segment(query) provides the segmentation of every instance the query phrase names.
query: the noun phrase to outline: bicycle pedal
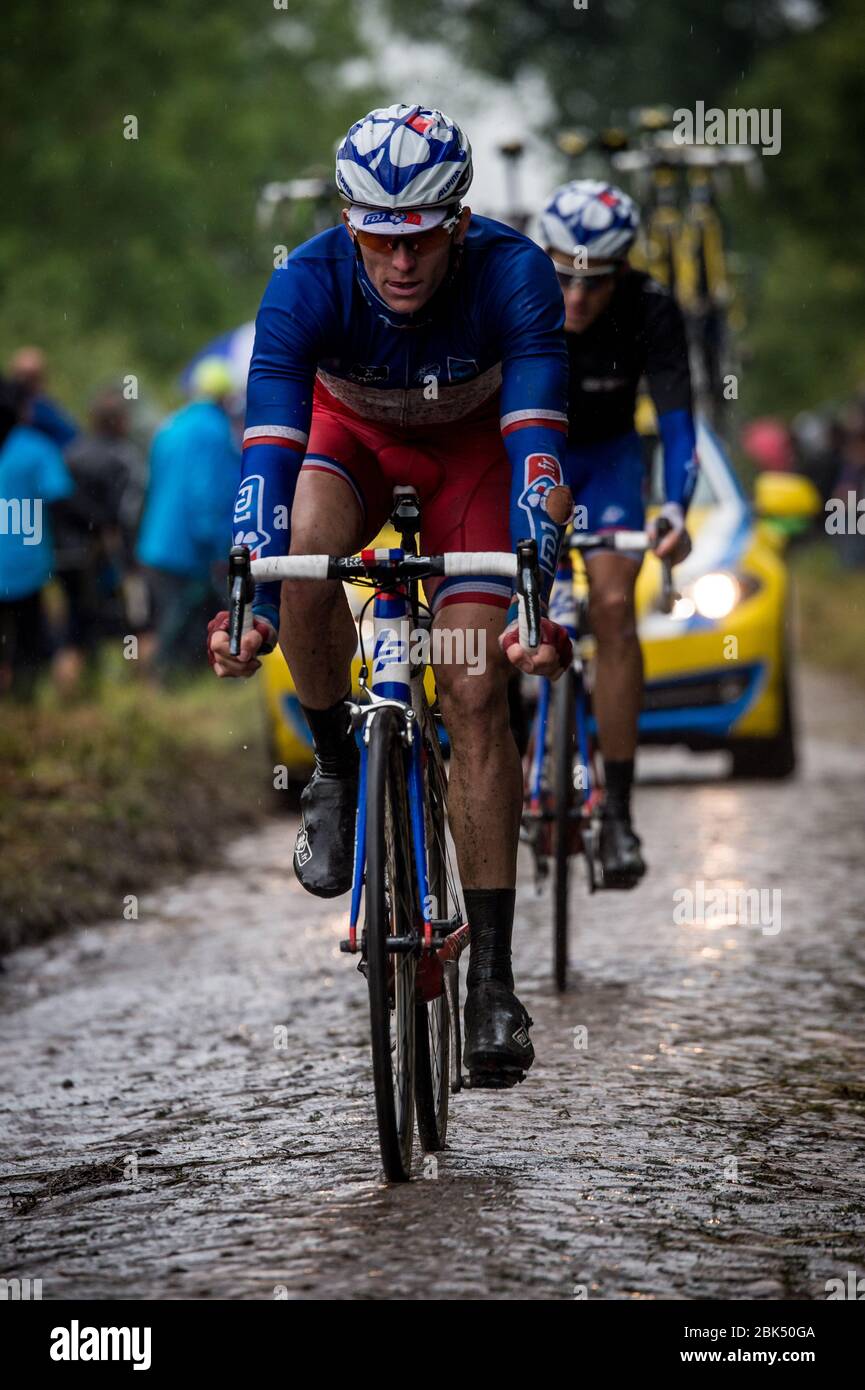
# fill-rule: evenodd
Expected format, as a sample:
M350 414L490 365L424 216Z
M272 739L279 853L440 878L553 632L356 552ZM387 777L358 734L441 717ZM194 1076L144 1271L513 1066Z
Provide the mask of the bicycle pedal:
M466 1085L472 1089L508 1089L522 1082L528 1073L520 1068L501 1068L477 1071L467 1074Z

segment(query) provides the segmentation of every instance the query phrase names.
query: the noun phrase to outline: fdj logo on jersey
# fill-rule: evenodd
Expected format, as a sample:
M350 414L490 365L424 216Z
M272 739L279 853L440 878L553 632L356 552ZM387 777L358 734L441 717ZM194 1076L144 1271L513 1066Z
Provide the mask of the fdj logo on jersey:
M557 460L548 454L535 453L527 456L525 462L525 485L519 499L519 505L528 516L530 535L537 541L540 566L551 572L555 567L559 542L560 529L547 515L544 501L551 490L562 483L561 467Z
M263 527L264 481L262 475L252 475L244 479L237 495L234 514L234 545L247 545L255 558L263 545L270 541L271 536Z

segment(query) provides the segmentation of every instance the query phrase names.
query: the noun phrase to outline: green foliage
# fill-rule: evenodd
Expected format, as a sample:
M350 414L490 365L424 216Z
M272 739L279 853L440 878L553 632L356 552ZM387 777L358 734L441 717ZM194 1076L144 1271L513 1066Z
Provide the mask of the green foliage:
M633 106L659 103L692 108L699 99L708 106L780 108L783 117L781 154L761 160L766 188L752 195L739 190L725 209L734 249L745 252L749 286L748 321L741 386L744 410L790 412L847 393L865 377L865 282L861 262L861 228L865 223L865 180L860 176L865 132L862 71L865 60L865 9L860 0L823 0L813 4L774 0L709 4L704 0L590 0L583 10L566 0L440 0L434 11L385 0L395 26L418 39L439 39L469 62L504 80L530 68L543 74L556 111L550 133L575 122L595 128L612 121L625 123Z
M861 79L865 54L865 13L859 0L842 0L832 20L791 40L764 59L743 88L742 104L779 108L782 113L782 147L780 155L763 161L767 185L762 193L738 198L733 221L739 243L752 255L758 270L748 338L754 361L745 378L745 397L751 408L792 411L843 397L865 380L865 273L862 262L862 227L865 222L865 182L861 174L865 121Z
M150 0L143 6L108 0L44 8L24 0L6 0L0 68L5 111L0 146L7 198L0 235L0 274L6 290L0 352L24 341L37 341L51 351L56 381L76 392L92 385L110 360L114 374L143 371L165 378L209 337L252 316L273 264L272 234L255 229L256 200L264 182L305 174L314 163L329 167L335 140L366 105L366 93L349 94L338 78L340 63L359 54L353 8L337 0L316 0L314 7L290 0L285 11L261 0L235 0L221 7L206 0ZM137 139L124 138L130 115L138 121Z
M591 0L580 10L569 0L440 0L434 9L406 6L399 0L385 0L395 26L417 39L440 39L469 62L505 80L527 67L542 72L557 106L558 122L619 120L632 106L660 102L691 107L698 98L715 105L734 86L760 55L791 30L790 7L782 0L730 0L723 4L708 4L703 0Z

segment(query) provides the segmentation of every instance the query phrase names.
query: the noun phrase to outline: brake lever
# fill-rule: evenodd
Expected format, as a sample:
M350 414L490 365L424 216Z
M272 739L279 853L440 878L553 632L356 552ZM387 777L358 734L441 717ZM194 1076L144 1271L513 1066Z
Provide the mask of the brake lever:
M680 596L673 584L672 570L673 562L667 558L662 558L662 587L659 605L660 611L666 614L671 613ZM658 517L655 530L656 542L663 539L673 528L668 517Z
M516 548L517 564L518 622L519 642L524 651L536 652L540 644L541 625L540 582L537 545L533 538L518 541Z
M236 544L229 552L228 573L229 607L229 651L232 656L240 656L242 639L253 627L253 616L251 606L254 595L254 582L252 578L249 546Z

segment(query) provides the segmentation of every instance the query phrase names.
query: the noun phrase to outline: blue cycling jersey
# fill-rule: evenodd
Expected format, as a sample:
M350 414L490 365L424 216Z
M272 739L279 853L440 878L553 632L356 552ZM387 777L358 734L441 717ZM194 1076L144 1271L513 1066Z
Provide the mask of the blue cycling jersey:
M242 481L235 510L234 543L247 543L256 556L288 554L292 502L309 432L316 376L332 397L361 418L397 429L407 440L489 409L496 409L511 465L510 525L512 541L534 535L547 581L552 582L560 533L538 502L559 477L567 427L568 360L563 331L563 302L551 260L534 242L507 226L483 217L472 217L464 243L443 285L422 309L409 315L395 312L376 294L345 227L330 228L296 249L273 275L260 306L249 378ZM280 585L268 584L257 587L255 610L274 622Z

